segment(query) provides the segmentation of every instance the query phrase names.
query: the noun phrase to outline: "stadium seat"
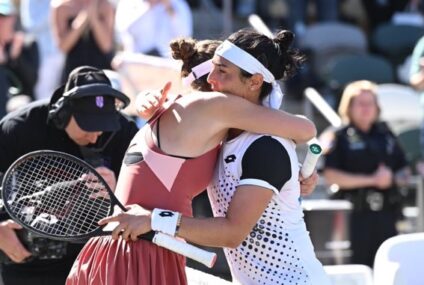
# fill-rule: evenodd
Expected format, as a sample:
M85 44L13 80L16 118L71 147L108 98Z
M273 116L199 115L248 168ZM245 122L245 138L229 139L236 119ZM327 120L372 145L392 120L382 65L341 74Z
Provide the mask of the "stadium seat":
M321 76L322 75L323 67L329 60L340 55L353 54L362 54L367 52L367 39L363 31L359 27L345 23L335 22L324 22L313 24L307 27L304 33L299 40L299 47L303 50L308 50L311 54L314 68L316 73Z
M365 265L348 264L344 265L329 265L323 266L326 272L330 279L332 285L373 285L372 270L371 268Z
M345 85L353 81L360 80L368 80L376 82L377 84L394 82L394 71L392 65L384 58L379 56L368 54L363 54L361 55L352 55L340 56L334 59L327 65L325 75L326 73L326 82L329 87L334 90L339 90L343 89Z
M365 34L361 29L354 25L337 22L320 22L307 26L305 32L299 40L299 45L304 48L308 48L317 51L328 50L338 48L343 48L357 52L366 52L367 48L367 42Z
M409 234L399 235L388 239L380 246L376 254L374 265L374 285L422 285L424 278L423 262L424 258L424 233L413 233Z
M414 170L416 162L418 162L421 157L420 135L421 131L419 127L416 128L406 129L399 132L397 137L398 137L399 142L404 150L407 158L410 163L410 165Z
M399 25L391 23L386 23L377 27L371 36L371 48L377 52L380 53L390 59L395 66L402 63L407 56L411 54L418 39L424 35L424 28L412 25Z
M380 115L381 119L387 122L395 133L399 133L402 130L419 127L423 118L419 97L419 95L412 87L399 84L387 83L389 84L380 84L377 90L378 98L381 109L381 113Z
M410 55L406 57L403 62L399 64L396 68L397 78L400 83L403 84L409 85L410 83L410 71L411 67L412 55Z

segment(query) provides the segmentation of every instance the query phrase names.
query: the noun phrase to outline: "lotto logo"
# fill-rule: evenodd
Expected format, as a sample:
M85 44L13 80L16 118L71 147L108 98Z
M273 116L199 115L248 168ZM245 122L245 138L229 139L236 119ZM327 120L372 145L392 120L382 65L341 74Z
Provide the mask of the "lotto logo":
M232 154L233 155L230 155L225 158L225 162L228 163L234 162L236 160L236 156Z
M160 212L159 216L164 217L170 217L174 216L174 213L170 211L164 211Z

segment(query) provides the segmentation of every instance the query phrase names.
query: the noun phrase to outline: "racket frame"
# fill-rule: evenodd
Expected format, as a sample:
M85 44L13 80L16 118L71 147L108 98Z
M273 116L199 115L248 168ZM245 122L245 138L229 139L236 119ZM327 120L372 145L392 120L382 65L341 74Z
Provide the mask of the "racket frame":
M72 236L59 235L49 234L29 225L21 220L23 218L18 217L15 212L11 209L7 199L12 191L6 184L19 166L31 159L49 155L66 159L76 164L82 168L86 169L94 175L105 188L109 195L110 204L107 216L113 215L114 210L114 206L119 206L124 212L126 209L118 200L102 176L90 165L84 161L72 155L58 151L46 150L41 150L28 153L20 157L11 165L3 176L1 190L3 205L6 211L14 221L28 230L36 233L41 236L52 239L64 241L71 241L71 242L88 240L90 237L109 235L112 233L108 231L103 231L104 227L100 226L92 231L84 234ZM149 238L145 238L151 241L153 237L154 233L146 236L152 236ZM143 234L140 238L145 239Z

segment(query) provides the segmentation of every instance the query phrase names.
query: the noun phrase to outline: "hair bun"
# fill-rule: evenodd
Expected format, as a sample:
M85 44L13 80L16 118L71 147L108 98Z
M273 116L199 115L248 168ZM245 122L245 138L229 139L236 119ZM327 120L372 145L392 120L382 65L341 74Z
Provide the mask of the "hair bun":
M196 52L195 47L196 42L194 39L188 38L180 38L182 39L178 39L171 41L170 46L172 53L172 57L177 60L187 60L191 58L195 53Z
M283 30L279 31L273 40L278 45L285 50L289 48L293 42L295 37L293 32L286 30Z

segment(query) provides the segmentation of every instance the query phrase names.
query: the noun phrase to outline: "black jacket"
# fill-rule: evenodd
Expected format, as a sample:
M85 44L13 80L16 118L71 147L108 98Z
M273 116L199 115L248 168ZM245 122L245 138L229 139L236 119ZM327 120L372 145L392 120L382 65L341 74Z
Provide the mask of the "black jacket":
M67 133L63 130L58 129L52 122L48 121L49 102L45 101L37 101L30 104L24 108L11 113L4 117L0 122L0 172L5 172L10 165L19 157L31 151L47 149L65 152L85 160L80 147L68 137ZM102 160L103 165L113 170L117 178L118 176L121 164L126 150L131 140L138 130L136 124L129 118L123 115L120 117L121 129L113 134L104 132L95 145L90 147L100 152L97 154ZM3 265L3 271L12 271L16 274L35 273L44 274L55 269L62 270L65 266L70 268L82 245L68 244L68 255L62 260L35 260L27 263L19 264ZM8 219L7 215L3 213L3 220Z

